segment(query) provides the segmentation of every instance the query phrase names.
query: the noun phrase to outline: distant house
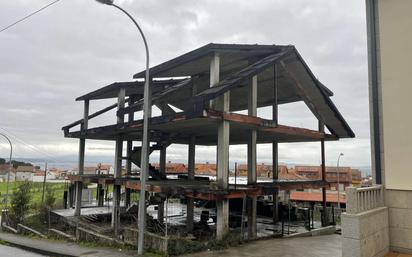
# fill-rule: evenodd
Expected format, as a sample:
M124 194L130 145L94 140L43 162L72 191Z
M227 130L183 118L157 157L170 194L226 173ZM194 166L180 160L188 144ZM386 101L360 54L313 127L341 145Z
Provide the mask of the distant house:
M273 174L272 166L264 163L263 163L256 165L256 169L257 177L264 178L271 178L273 177L272 172ZM248 170L248 165L246 164L239 164L237 167L237 175L242 176L247 176ZM283 174L288 174L288 169L286 165L278 165L278 174L282 173L283 171Z
M44 171L37 171L33 174L32 179L32 181L35 182L42 182L44 181L44 177L45 173ZM46 180L52 180L56 179L56 177L52 172L48 171L47 170Z
M106 174L104 175L114 174L114 169L112 165L108 164L101 164L100 167L100 174ZM99 164L98 166L98 171L99 169Z
M36 168L33 166L18 166L16 170L16 174L15 179L17 181L31 181L33 180L33 176L36 171Z
M47 170L52 173L55 177L57 179L65 179L67 176L67 172L69 171L65 170L62 170L58 168L51 168Z
M298 174L297 173L294 169L288 169L287 166L283 165L279 165L278 170L278 179L281 180L307 180L309 179L305 177Z
M357 169L352 169L349 167L334 167L328 166L330 167L326 167L326 181L332 183L336 183L338 178L337 176L339 172L339 183L345 187L352 185L358 185L362 183L361 171ZM309 179L321 179L321 166L296 166L295 169L296 173Z
M10 168L8 164L4 164L0 165L0 182L4 182L7 181L8 174L9 172L9 168ZM15 181L15 170L16 169L12 168L12 172L10 174L10 181Z

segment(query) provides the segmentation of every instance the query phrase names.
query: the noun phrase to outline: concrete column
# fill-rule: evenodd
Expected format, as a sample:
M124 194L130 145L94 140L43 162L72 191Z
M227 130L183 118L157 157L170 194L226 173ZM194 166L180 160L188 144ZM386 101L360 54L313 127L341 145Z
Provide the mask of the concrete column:
M159 163L160 167L159 166L160 173L165 175L166 173L166 165L167 147L165 146L164 145L160 151L160 159ZM164 221L164 209L165 205L163 200L158 206L158 221L161 223L165 222Z
M126 156L127 154L126 169L126 175L131 175L132 165L131 157L133 148L133 142L132 140L128 140L127 143L127 151ZM125 191L125 206L128 207L130 206L131 198L131 190L130 188L126 188ZM129 96L128 106L132 105L135 102L136 98L135 96ZM128 113L128 121L131 122L134 120L134 112L132 111Z
M163 145L160 151L159 169L160 173L166 176L166 164L167 150L167 146ZM158 206L158 221L161 223L165 222L164 221L164 213L165 205L163 200ZM174 111L166 104L168 103L163 103L160 105L161 113L162 111L162 116L170 115L174 113Z
M218 125L217 159L217 180L218 186L222 189L228 189L228 184L229 152L229 133L230 125L228 121L221 120ZM216 234L218 240L223 239L229 231L229 201L226 199L216 201L217 211ZM211 86L215 86L219 81L219 72L220 58L218 54L215 52L211 59L210 72L210 82ZM224 112L229 112L230 102L230 93L228 92L213 101L212 108Z
M256 171L257 163L257 131L253 129L250 132L247 146L248 160L248 185L256 184L257 180L257 175ZM249 197L247 202L248 216L248 239L255 239L257 236L257 223L256 219L257 205L257 200L256 196ZM257 116L257 76L253 76L249 87L248 102L248 116Z
M84 168L85 148L85 144L86 142L84 137L80 138L79 147L79 156L78 171L78 175L83 175L84 173ZM74 215L76 216L80 216L81 214L81 203L82 195L83 183L78 181L77 183L76 181L76 192L75 207L75 211ZM86 131L88 127L89 104L89 100L85 100L84 103L84 109L83 122L81 126L81 133L85 136Z
M329 222L327 212L327 203L326 199L327 195L326 193L326 189L325 185L322 189L322 197L323 215L322 226L328 226L329 224ZM326 176L325 157L325 143L323 138L321 141L321 176L323 181L326 181ZM319 121L319 132L324 132L324 123L321 121Z
M71 184L69 187L69 208L72 208L74 206L75 194L75 190L76 184Z
M188 179L189 181L193 181L195 177L195 146L196 148L195 141L196 140L195 136L191 136L189 145L188 150ZM194 199L192 198L187 198L187 228L188 232L193 230L194 218Z
M273 181L279 180L278 179L278 143L274 141L273 143L272 141L272 173ZM273 201L273 222L275 223L279 221L279 217L278 212L279 212L278 207L279 204L278 199L278 192L276 192L272 195Z
M116 184L116 180L113 186L113 198L112 221L112 227L114 231L115 236L117 237L119 233L120 219L120 206L121 190L121 186ZM116 141L115 150L115 157L114 178L116 179L121 177L122 168L123 140L120 135ZM125 88L120 88L118 96L118 110L125 107ZM124 122L124 115L122 115L117 117L117 123L120 124Z
M104 205L104 190L102 185L100 183L97 188L97 203L98 207L103 207Z
M219 83L220 75L220 57L218 53L214 53L211 58L210 67L210 85L211 87L215 86ZM214 102L217 100L211 100L209 106L210 109L215 109L214 104Z
M277 65L275 64L273 69L274 73L273 97L272 114L272 118L276 125L277 127L278 123L278 100L277 102L278 96L277 92L278 88L278 83L277 76L278 72L277 69ZM278 142L273 140L272 145L272 176L274 181L279 179L278 178ZM272 195L273 201L273 222L275 223L279 221L278 212L278 192L276 192Z

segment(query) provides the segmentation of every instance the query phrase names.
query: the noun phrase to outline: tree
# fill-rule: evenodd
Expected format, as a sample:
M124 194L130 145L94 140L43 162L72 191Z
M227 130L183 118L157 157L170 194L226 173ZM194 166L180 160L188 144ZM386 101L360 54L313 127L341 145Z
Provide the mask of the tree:
M31 182L27 181L22 182L18 184L18 185L13 194L11 201L11 217L12 219L16 224L21 223L24 221L25 216L28 211L30 206L29 204L31 200L31 190L32 186Z
M12 160L13 167L16 168L20 166L34 166L30 163L28 163L21 161Z
M49 224L50 227L50 212L53 208L56 200L52 186L46 184L46 188L45 193L44 202L40 205L39 214L40 219L43 224Z
M44 204L47 208L52 209L54 206L56 199L54 192L51 186L49 185L47 185L46 188L46 192Z
M2 158L0 158L0 165L7 163L6 162L6 160Z

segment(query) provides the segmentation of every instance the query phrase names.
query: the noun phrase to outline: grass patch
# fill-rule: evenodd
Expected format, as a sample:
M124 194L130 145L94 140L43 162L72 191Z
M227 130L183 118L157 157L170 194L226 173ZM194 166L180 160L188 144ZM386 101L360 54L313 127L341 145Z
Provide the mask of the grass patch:
M41 204L42 195L43 189L43 182L32 182L31 192L31 196L30 209L29 214L31 214L38 210ZM62 182L60 183L56 183L46 182L46 186L50 187L53 192L56 201L53 208L63 208L63 199L64 191L68 189L69 183ZM1 204L4 204L4 197L6 192L6 188L7 182L0 182L0 200ZM10 182L9 189L9 204L12 197L13 197L13 193L17 187L21 182ZM91 188L94 199L96 196L96 187ZM110 186L109 188L109 193L113 191Z
M30 213L34 213L39 207L41 203L43 188L43 182L33 182L31 190ZM56 199L56 207L61 207L64 192L67 188L67 183L46 183L52 190ZM6 188L7 182L0 182L0 192L1 202L4 203L4 197L6 192ZM9 189L9 198L11 199L13 196L13 194L20 182L10 182Z

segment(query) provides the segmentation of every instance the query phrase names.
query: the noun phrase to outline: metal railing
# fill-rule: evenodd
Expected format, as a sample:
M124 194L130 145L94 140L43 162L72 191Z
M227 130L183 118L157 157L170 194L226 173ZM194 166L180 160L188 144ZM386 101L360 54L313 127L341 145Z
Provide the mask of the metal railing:
M346 191L347 199L347 206L346 210L348 214L356 214L362 212L385 206L384 205L383 187L379 185L368 187L362 188L348 187Z

